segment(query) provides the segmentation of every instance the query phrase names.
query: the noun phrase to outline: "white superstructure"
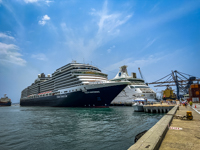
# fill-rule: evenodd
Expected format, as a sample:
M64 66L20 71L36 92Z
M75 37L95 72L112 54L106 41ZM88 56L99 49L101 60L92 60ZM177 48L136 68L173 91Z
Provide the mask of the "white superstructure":
M132 76L129 76L127 70L127 66L123 65L125 66L120 67L120 69L116 76L110 81L130 81L131 83L130 85L126 85L128 86L123 90L120 93L111 103L111 104L116 105L132 105L133 100L136 98L140 97L144 98L148 100L154 100L156 96L156 94L150 87L146 85L143 79L140 79L136 77L136 73L132 73Z

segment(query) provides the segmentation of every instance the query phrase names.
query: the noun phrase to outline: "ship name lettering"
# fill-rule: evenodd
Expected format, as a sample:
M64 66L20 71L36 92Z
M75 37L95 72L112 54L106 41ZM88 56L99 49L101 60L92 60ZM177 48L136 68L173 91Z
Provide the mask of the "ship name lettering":
M66 95L60 95L62 96L57 96L57 98L63 98L68 96Z
M89 91L84 93L87 93L85 94L94 93L100 93L100 91Z

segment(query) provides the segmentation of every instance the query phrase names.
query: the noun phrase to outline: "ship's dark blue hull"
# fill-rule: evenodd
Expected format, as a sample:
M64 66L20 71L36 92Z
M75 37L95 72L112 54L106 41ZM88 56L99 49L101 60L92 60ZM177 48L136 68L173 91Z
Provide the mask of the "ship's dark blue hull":
M11 106L11 102L10 101L8 102L0 102L0 106Z
M122 84L124 85L108 86L110 87L96 88L91 90L87 90L86 92L79 91L65 94L50 96L46 97L42 97L31 99L21 99L20 101L20 105L23 106L43 106L62 107L108 107L113 99L128 85L126 84Z

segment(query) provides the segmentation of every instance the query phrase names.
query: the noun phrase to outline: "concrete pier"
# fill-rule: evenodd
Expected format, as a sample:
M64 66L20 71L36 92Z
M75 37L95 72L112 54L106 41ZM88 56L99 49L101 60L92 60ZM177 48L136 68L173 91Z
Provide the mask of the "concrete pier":
M144 107L143 105L144 111L148 113L148 112L152 113L156 112L154 113L163 113L164 112L165 113L170 111L174 106L175 105L165 105L167 104L163 105L159 104L156 104L152 105L144 105Z
M130 150L146 150L144 149L153 150L180 150L178 149L185 150L195 150L200 149L200 113L198 110L200 106L200 105L197 105L197 108L191 108L190 106L184 107L186 106L176 106L173 108L164 116L150 129L133 145L128 149ZM185 120L187 119L182 120L173 118L175 114L176 115L185 116L187 111L192 111L193 119L194 120Z
M164 116L150 129L133 145L128 149L131 150L142 150L146 149L151 150L158 150L163 139L165 135L168 130L168 126L169 126L172 120L174 115L176 112L178 108L178 106L173 106L173 108ZM160 107L159 109L161 109Z
M196 150L200 149L200 114L194 110L189 106L187 106L187 108L184 106L180 106L179 109L176 114L177 115L185 116L186 115L186 111L192 111L193 119L194 120L187 120L173 119L172 124L171 122L171 127L177 127L180 129L181 127L181 130L173 129L170 128L167 133L163 140L163 141L159 149L160 150L174 150L178 149L185 150ZM197 108L198 110L198 107Z

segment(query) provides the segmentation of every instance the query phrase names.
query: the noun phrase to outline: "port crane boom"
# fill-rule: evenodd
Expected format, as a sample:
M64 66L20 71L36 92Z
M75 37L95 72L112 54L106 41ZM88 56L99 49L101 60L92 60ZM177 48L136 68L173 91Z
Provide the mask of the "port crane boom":
M141 77L143 80L143 76L142 73L140 69L140 66L138 69Z
M188 94L188 89L192 83L193 84L194 82L198 82L199 84L200 78L198 78L194 76L180 72L176 70L173 70L175 71L171 71L173 72L160 79L154 82L148 83L149 84L157 84L157 85L153 87L169 86L176 86L177 90L177 99L181 99L180 98L179 92L181 92L185 94Z

